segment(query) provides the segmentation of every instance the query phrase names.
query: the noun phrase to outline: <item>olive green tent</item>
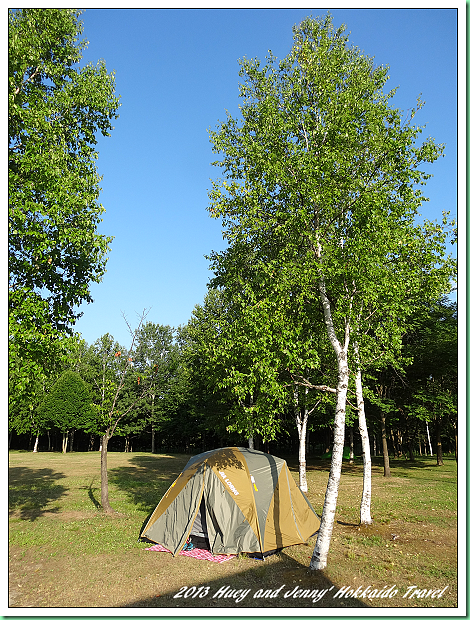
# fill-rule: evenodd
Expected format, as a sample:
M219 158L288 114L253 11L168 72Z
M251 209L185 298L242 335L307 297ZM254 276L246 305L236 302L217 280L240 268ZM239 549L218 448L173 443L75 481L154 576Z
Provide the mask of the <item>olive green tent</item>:
M297 486L284 460L262 452L238 447L227 447L206 452L191 458L180 475L167 491L141 532L141 537L162 545L177 556L188 539L205 541L207 548L214 554L236 554L241 552L265 555L283 547L304 543L319 530L320 521L307 499Z

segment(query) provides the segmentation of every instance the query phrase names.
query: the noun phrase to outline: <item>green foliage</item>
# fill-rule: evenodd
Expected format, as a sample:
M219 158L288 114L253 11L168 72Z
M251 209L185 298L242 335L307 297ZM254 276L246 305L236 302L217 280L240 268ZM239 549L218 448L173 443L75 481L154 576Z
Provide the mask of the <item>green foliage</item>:
M48 395L46 395L38 408L39 415L49 423L49 427L53 426L64 432L74 429L87 428L93 415L93 410L91 406L91 397L89 388L80 376L73 371L66 370L59 378Z
M137 333L137 341L134 370L146 386L146 397L142 402L140 407L147 423L151 422L154 428L158 428L171 414L178 406L181 396L179 385L182 380L179 349L175 341L175 331L172 327L146 322Z
M85 43L79 41L81 26L74 11L55 9L24 9L10 12L9 29L9 129L10 263L11 309L17 321L31 326L48 325L56 329L65 329L77 316L73 308L85 300L90 301L89 282L99 282L104 272L105 257L110 239L95 232L103 209L97 202L99 193L95 146L97 132L108 135L119 104L114 94L114 76L107 74L103 61L95 67L88 65L79 71L74 66L79 62Z
M327 369L334 367L325 346L326 333L337 354L341 346L346 356L350 341L357 343L361 358L351 359L352 365L380 367L398 363L406 320L423 298L433 299L448 291L456 263L446 256L447 222L416 225L415 219L424 198L420 188L430 176L419 168L436 160L444 150L430 138L418 144L422 128L410 122L423 103L419 100L409 119L403 120L401 111L390 105L396 90L385 91L389 68L380 66L349 43L344 25L335 31L330 15L319 20L308 18L294 28L294 45L285 59L279 61L270 52L263 66L258 59L241 61L240 120L229 117L209 134L224 177L212 181L210 213L221 218L229 249L211 255L214 283L230 301L227 338L217 338L218 358L227 357L220 385L246 395L261 385L276 400L280 398L281 372L287 370L291 380L307 386L314 375L330 380Z
M85 366L85 376L92 389L92 395L96 416L96 430L97 434L103 434L108 425L108 415L112 407L115 394L121 380L129 365L129 355L126 349L115 340L111 334L107 333L97 339L90 347L83 361Z
M14 430L19 434L31 432L41 432L47 425L38 409L39 404L62 372L69 367L70 360L79 345L76 337L61 335L49 339L45 336L37 340L29 338L30 334L19 331L16 335L14 343L10 342L9 359L9 431Z
M78 316L75 308L83 301L91 301L89 282L99 282L105 270L105 257L111 239L96 232L103 209L98 200L100 179L96 169L96 134L108 135L119 104L114 92L114 75L107 73L103 62L76 69L86 42L79 39L82 31L77 12L67 9L16 9L9 12L9 83L9 298L12 393L14 399L27 398L29 384L56 370L64 353L64 337Z

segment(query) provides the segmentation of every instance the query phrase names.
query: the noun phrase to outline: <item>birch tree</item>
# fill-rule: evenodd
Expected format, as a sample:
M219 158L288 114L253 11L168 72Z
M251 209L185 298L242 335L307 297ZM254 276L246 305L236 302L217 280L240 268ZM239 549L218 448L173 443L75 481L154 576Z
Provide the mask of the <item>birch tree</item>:
M213 181L210 210L213 217L223 217L224 233L229 243L249 243L264 260L264 296L289 294L293 281L300 287L302 304L320 304L324 327L336 364L334 442L330 473L323 509L322 520L311 562L312 570L325 568L335 515L344 444L346 401L351 372L350 345L357 342L361 354L375 336L385 350L400 347L401 322L411 311L422 283L421 272L433 273L428 286L444 288L453 271L446 261L442 226L425 225L425 231L416 228L415 217L424 198L419 188L429 176L418 168L437 159L444 149L430 138L417 144L422 129L410 122L422 105L420 98L408 118L390 104L396 90L385 91L389 68L375 65L373 59L349 44L344 25L335 30L330 16L316 20L309 18L293 29L293 48L285 59L278 61L270 51L263 66L259 59L241 61L240 122L230 115L211 135L215 152L223 155L215 164L222 168L223 178ZM408 256L415 258L418 247L422 253L419 266L403 280L402 273ZM373 333L364 317L364 308L375 320Z

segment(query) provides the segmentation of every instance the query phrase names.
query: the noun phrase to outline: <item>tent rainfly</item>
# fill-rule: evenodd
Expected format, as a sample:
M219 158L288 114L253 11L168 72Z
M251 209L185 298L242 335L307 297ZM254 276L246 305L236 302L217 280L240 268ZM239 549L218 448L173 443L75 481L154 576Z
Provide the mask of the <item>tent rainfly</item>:
M188 540L197 547L207 548L214 554L236 554L241 552L265 555L287 546L304 543L319 530L320 520L307 499L296 484L284 460L259 451L238 447L226 447L205 452L191 458L179 476L167 491L141 531L140 537L162 545L177 556Z

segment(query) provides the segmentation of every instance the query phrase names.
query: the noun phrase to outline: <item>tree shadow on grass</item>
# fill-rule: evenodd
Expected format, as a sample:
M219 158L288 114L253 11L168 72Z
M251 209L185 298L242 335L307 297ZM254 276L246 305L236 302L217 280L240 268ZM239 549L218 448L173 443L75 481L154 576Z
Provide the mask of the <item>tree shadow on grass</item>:
M418 456L414 461L402 458L390 458L390 469L429 470L438 470L442 467L437 465L435 457L422 458ZM309 457L307 465L307 471L322 471L329 472L331 465L331 459L327 458L315 458ZM350 464L348 459L343 459L342 468L342 473L357 473L362 475L363 466L362 457L356 457L353 464ZM383 457L371 457L372 468L383 472ZM298 464L293 457L287 459L290 468L294 469L298 468ZM454 460L450 457L449 461ZM447 459L444 459L445 465Z
M370 606L362 599L337 595L342 586L334 584L323 571L312 572L307 567L282 551L277 557L273 556L262 561L246 558L229 560L228 564L236 561L240 567L240 572L233 572L232 566L228 566L227 575L210 580L198 581L198 565L205 561L183 556L176 556L171 560L181 564L181 571L193 576L185 585L165 593L156 591L155 595L133 601L122 606L126 608L233 608L310 608L314 607L329 608L365 608ZM148 551L155 554L155 563L157 567L160 553Z
M57 483L58 480L66 477L64 473L57 472L50 468L34 469L26 467L10 467L9 472L9 516L13 515L18 511L21 519L33 521L44 514L58 512L58 507L48 509L47 506L51 503L58 500L69 488Z
M96 491L100 491L100 487L96 487L94 486L95 478L93 478L89 485L86 487L80 487L80 488L88 491L88 496L95 507L95 508L99 510L102 508L101 504L95 497L94 492Z
M188 456L176 457L159 457L159 455L151 455L147 456L136 456L129 459L132 465L113 468L108 473L109 482L115 485L128 494L134 504L142 511L148 512L154 509L171 484L181 472L188 459Z

